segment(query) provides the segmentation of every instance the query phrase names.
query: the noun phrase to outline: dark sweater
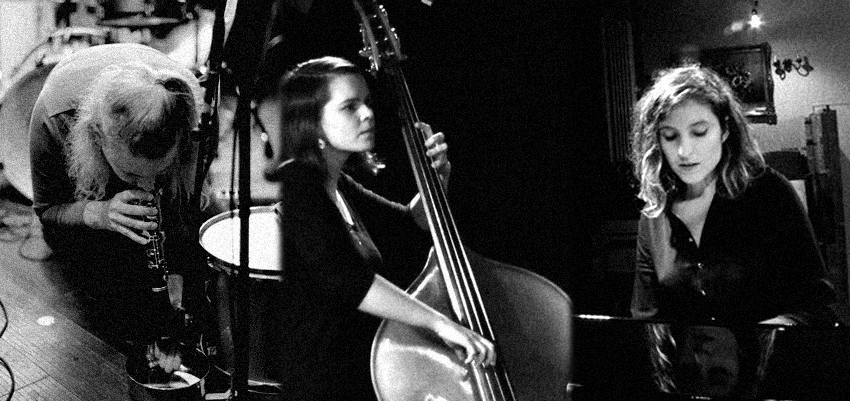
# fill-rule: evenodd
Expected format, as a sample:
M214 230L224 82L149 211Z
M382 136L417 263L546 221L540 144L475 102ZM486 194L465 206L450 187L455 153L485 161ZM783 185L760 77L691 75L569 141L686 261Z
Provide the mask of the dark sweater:
M356 310L370 288L376 273L382 269L383 261L367 230L379 230L383 228L367 225L376 215L396 226L405 226L412 230L421 230L416 225L408 207L390 201L367 190L345 174L340 179L338 187L353 213L354 226L348 224L325 191L323 175L311 167L294 162L281 169L281 201L278 208L282 217L284 252L284 275L279 294L279 310L277 316L281 329L275 348L279 353L279 378L285 389L286 399L308 400L329 399L367 399L374 396L370 378L369 351L379 320Z
M690 321L715 320L726 323L755 323L780 315L787 315L803 323L825 323L830 314L827 305L834 299L834 291L825 277L825 269L815 241L813 230L800 201L789 182L776 171L767 167L737 199L728 199L717 194L712 200L702 232L700 246L696 245L688 229L672 212L669 206L656 218L640 217L636 261L636 274L631 308L633 316Z

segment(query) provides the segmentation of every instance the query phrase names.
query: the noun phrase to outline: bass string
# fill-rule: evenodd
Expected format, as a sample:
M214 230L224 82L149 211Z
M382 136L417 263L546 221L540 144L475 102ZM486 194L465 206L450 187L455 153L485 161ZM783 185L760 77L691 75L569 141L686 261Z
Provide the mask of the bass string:
M435 246L439 248L443 260L449 269L457 290L461 293L459 299L467 316L465 317L470 328L494 341L494 334L488 318L467 257L462 245L450 210L445 192L437 172L431 167L425 144L426 134L414 127L414 122L419 121L409 90L401 70L397 70L393 81L398 93L402 95L401 103L407 117L404 122L409 143L411 160L415 166L414 171L418 176L417 180L422 183L421 195L427 211L431 212L436 236Z
M397 93L402 95L401 104L404 111L405 139L417 179L421 187L420 191L436 235L435 244L441 260L448 269L456 290L463 294L458 297L465 314L467 326L492 340L496 339L484 306L482 298L454 222L444 189L437 173L430 165L425 144L426 133L415 128L414 123L419 120L402 71L398 69L391 75ZM502 369L481 369L475 366L474 371L480 386L486 383L486 388L481 390L490 394L489 398L494 400L513 399L513 392L506 372Z

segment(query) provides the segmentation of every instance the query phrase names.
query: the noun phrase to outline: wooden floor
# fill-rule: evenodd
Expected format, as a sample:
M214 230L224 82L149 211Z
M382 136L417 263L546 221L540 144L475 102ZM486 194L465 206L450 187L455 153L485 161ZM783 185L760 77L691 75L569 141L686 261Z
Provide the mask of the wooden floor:
M8 195L0 197L0 300L4 305L7 317L0 324L9 323L0 340L0 357L10 366L14 381L14 392L12 400L66 400L70 401L109 400L129 400L127 380L124 371L125 356L109 343L108 335L95 335L92 324L86 320L85 299L64 277L62 267L49 260L37 260L43 257L38 227L32 228L33 216L30 208L9 194L8 188L0 193ZM11 389L12 379L4 369L0 369L0 400L6 400Z

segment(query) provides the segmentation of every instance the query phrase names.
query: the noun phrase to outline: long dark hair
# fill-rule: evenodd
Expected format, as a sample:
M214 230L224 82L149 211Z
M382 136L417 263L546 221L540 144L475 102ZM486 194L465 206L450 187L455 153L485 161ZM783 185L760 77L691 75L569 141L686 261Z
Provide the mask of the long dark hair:
M306 61L298 65L284 76L279 88L281 104L281 161L292 159L312 165L326 173L326 164L318 140L325 137L321 127L321 115L323 107L330 99L329 84L333 78L346 75L356 75L363 76L361 69L345 59L329 56ZM364 152L352 155L347 164L349 166L362 166L375 172L382 166L372 152Z
M686 65L681 67L664 70L657 75L653 84L635 105L632 118L632 160L635 175L640 183L639 197L647 203L642 212L649 217L658 216L667 204L669 195L675 196L683 185L664 158L659 141L658 125L663 121L672 109L690 100L709 106L720 123L721 129L729 134L722 146L722 155L718 167L719 177L718 194L730 198L735 198L747 188L753 177L761 171L765 164L755 141L751 138L742 108L734 93L727 83L712 70L696 65Z

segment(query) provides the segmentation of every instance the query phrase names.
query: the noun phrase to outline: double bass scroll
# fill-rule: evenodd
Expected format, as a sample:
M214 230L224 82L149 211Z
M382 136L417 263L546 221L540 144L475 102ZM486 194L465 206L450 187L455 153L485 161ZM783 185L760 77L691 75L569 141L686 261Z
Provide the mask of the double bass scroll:
M384 400L568 400L572 347L572 307L569 297L553 283L527 270L486 259L467 249L461 242L444 189L426 154L425 133L414 127L419 119L401 67L402 55L397 37L382 6L373 1L352 0L361 17L361 30L365 47L361 53L370 59L373 74L383 73L377 78L388 80L396 98L406 146L426 215L434 245L424 269L408 290L411 295L495 343L499 362L493 367L469 366L435 335L422 329L387 320L379 327L372 348L372 379L378 398ZM375 32L382 32L386 37L379 41Z

